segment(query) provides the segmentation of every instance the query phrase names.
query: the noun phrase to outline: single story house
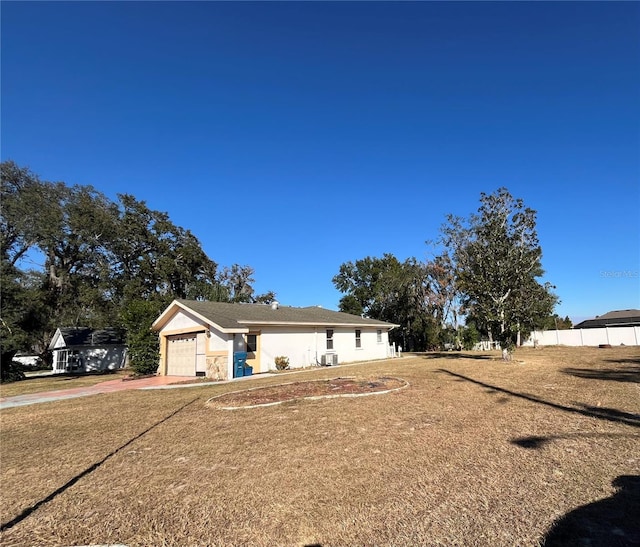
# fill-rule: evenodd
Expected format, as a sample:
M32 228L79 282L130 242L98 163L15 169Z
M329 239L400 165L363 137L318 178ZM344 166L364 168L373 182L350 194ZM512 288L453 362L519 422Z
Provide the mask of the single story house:
M152 325L152 329L159 333L160 345L160 359L158 371L160 375L203 376L221 380L249 374L275 370L275 358L281 356L288 357L291 369L319 364L325 365L387 358L389 350L388 332L398 325L317 307L293 307L281 306L276 302L270 305L176 300L169 305ZM238 361L246 358L246 369L238 368Z
M94 329L83 327L57 328L49 346L53 354L53 373L67 373L74 372L78 373L114 370L125 367L127 363L127 351L124 332L116 328Z
M607 327L640 326L640 310L636 309L630 309L626 310L618 310L609 312L601 316L597 316L593 319L583 321L572 328L576 329L599 328Z

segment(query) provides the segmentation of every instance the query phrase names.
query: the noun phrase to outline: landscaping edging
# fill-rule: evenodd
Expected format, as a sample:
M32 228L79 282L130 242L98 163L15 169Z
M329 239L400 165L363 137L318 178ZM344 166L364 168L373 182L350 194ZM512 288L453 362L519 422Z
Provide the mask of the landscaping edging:
M275 406L281 404L292 401L315 400L348 397L352 398L373 395L385 394L401 390L410 386L409 382L401 378L386 376L385 379L394 380L403 384L403 385L389 389L356 393L329 394L323 395L295 396L276 401L270 402L239 406L225 406L217 407L218 410L237 410ZM205 406L212 408L214 401L223 397L231 395L267 389L284 387L302 383L307 384L337 380L354 380L358 377L338 377L335 378L312 380L305 382L290 382L266 386L262 386L229 392L212 397L205 402Z

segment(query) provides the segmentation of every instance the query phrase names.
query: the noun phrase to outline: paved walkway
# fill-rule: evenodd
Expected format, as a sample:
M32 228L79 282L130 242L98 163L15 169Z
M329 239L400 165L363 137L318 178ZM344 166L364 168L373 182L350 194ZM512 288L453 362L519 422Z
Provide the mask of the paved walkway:
M93 395L101 393L108 393L133 389L155 389L167 387L171 384L192 380L194 377L162 376L157 376L135 380L126 380L118 379L107 381L90 386L21 395L10 397L0 398L0 409L9 408L34 404L81 397ZM184 387L193 387L203 385L202 383L197 383L193 384L183 384Z

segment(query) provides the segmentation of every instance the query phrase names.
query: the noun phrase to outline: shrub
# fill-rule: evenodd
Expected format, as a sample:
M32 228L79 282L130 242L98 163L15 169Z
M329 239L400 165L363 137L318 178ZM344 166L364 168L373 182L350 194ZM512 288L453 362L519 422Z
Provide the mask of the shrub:
M151 325L160 312L162 303L140 300L135 300L128 303L122 313L122 320L127 331L127 344L129 353L130 365L136 375L146 375L155 373L159 363L159 344L157 334L150 329Z
M285 370L289 368L289 358L285 356L278 356L276 357L275 358L275 365L278 371L279 370Z

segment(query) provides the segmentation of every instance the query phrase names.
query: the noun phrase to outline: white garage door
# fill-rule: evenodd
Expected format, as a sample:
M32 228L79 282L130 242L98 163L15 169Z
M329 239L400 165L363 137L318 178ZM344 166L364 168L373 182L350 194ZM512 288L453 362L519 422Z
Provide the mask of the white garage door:
M178 376L196 376L196 333L168 337L167 360L167 375Z

